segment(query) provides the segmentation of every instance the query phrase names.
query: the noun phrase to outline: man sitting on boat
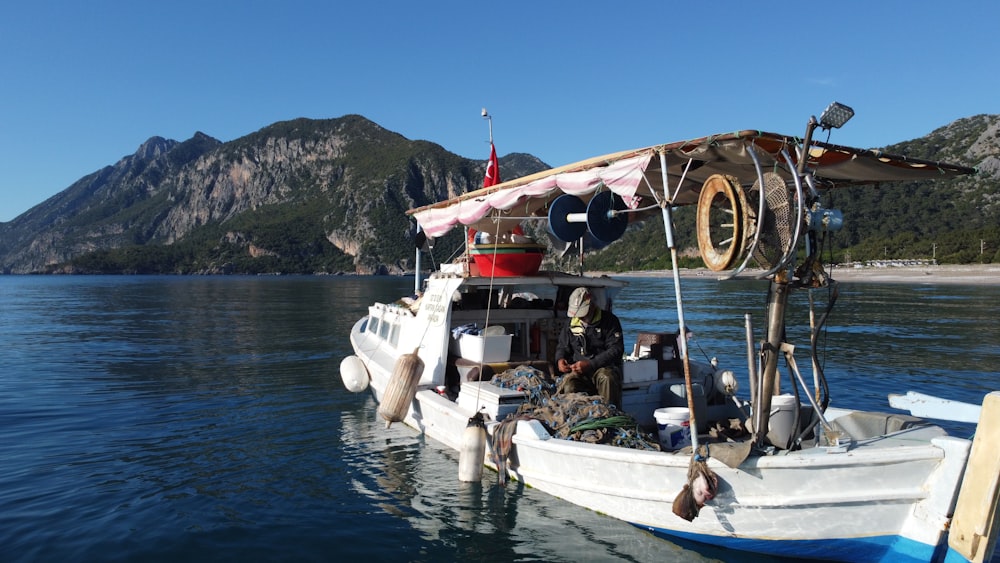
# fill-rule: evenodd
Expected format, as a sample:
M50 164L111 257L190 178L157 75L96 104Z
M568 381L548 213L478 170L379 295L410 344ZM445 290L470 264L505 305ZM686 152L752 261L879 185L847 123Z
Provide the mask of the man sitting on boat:
M558 372L565 374L557 392L564 393L582 392L592 395L599 394L605 401L620 408L622 404L622 362L624 346L621 324L618 318L609 311L605 311L592 303L590 292L585 287L578 287L570 296L567 314L571 319L561 332L555 354Z

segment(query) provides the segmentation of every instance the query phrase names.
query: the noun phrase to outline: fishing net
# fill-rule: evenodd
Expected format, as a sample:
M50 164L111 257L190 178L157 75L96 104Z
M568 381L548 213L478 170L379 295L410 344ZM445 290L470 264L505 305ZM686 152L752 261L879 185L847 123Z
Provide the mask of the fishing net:
M790 194L783 179L775 173L768 172L763 175L764 183L762 187L759 180L752 185L748 200L758 202L760 190L764 190L765 206L760 237L758 244L754 253L754 257L761 266L768 269L778 265L785 254L790 248L792 240L793 213Z
M635 449L660 450L658 438L642 430L632 416L609 404L602 397L583 393L555 393L559 381L551 382L543 372L528 366L519 366L495 375L491 382L500 387L528 392L528 401L519 406L517 411L501 422L501 426L516 424L517 420L534 419L540 421L550 434L557 438L594 443L599 443Z

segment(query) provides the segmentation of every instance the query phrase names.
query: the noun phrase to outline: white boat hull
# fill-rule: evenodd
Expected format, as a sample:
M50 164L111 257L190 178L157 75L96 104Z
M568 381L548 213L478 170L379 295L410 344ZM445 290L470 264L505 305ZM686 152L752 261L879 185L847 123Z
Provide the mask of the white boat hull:
M585 508L622 520L666 538L680 538L749 552L805 558L859 561L900 560L930 561L943 556L948 524L971 442L947 436L936 426L917 426L888 436L855 442L847 451L818 448L750 458L734 469L711 457L707 465L720 477L718 494L691 523L673 514L672 503L687 480L689 455L631 449L551 438L538 421L520 421L514 436L508 474L528 485ZM471 412L431 389L419 390L403 423L457 451ZM393 355L382 348L371 354L359 322L352 334L355 351L365 358L371 377L371 390L378 401L392 373ZM495 469L488 450L483 463Z

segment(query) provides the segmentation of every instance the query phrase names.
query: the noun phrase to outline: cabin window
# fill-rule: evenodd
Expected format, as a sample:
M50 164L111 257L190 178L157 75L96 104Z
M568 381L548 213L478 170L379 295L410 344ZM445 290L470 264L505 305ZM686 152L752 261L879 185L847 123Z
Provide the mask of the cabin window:
M379 327L379 335L383 340L387 339L389 331L390 323L383 319Z
M380 320L376 317L370 317L370 320L368 326L370 333L375 334L378 332L378 328L380 324Z
M397 347L399 338L399 334L400 328L398 324L392 323L390 328L389 341L393 347Z

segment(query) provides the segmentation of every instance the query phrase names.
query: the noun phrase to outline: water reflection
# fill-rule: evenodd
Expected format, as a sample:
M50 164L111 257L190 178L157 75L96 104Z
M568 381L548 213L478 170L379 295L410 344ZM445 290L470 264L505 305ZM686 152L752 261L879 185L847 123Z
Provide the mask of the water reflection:
M593 513L514 482L506 488L500 487L493 472L485 471L481 483L460 483L457 476L457 453L417 436L413 430L397 424L388 429L374 417L374 402L369 401L365 409L342 419L341 436L345 450L352 453L344 458L352 468L353 488L386 513L404 520L419 534L424 546L416 557L407 546L398 544L384 548L389 559L425 561L466 559L476 561L708 561L697 553L656 538L625 523Z

